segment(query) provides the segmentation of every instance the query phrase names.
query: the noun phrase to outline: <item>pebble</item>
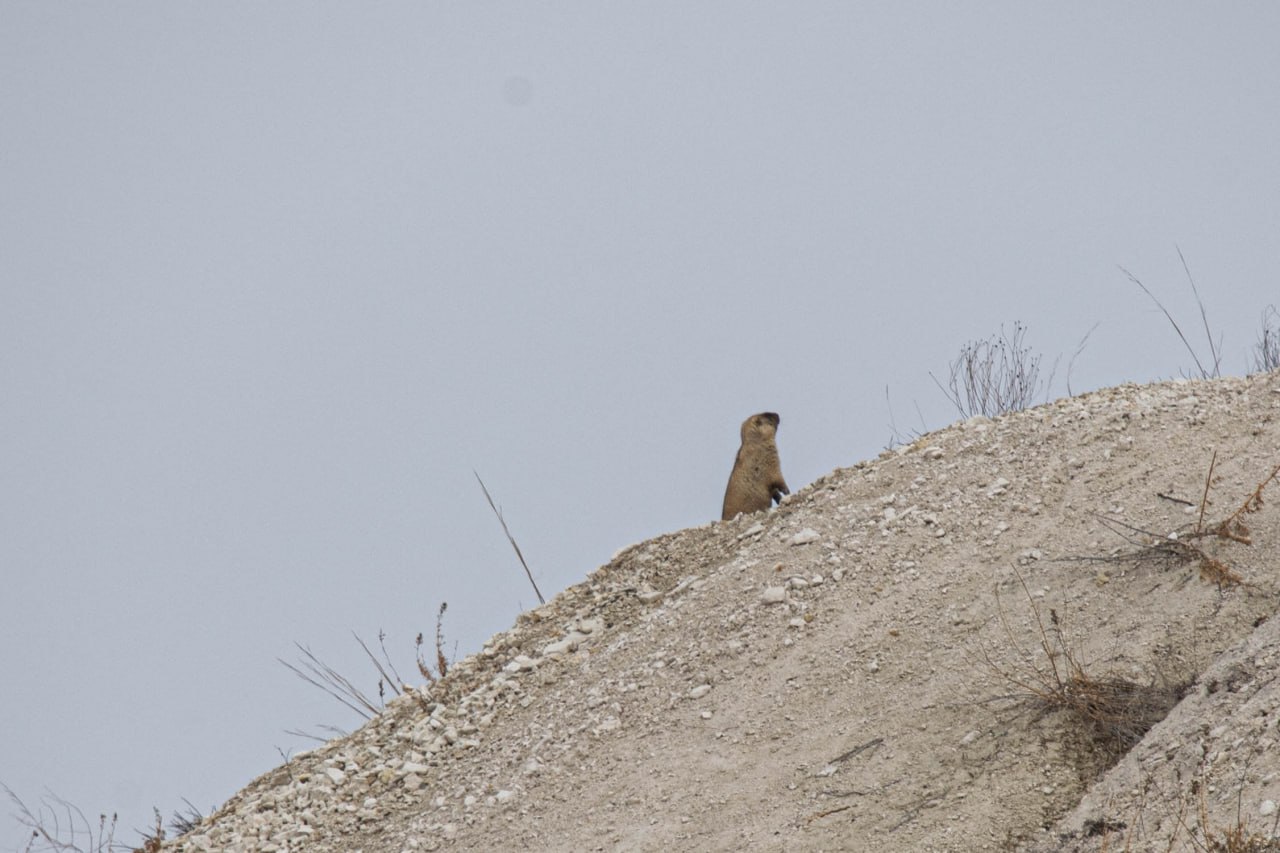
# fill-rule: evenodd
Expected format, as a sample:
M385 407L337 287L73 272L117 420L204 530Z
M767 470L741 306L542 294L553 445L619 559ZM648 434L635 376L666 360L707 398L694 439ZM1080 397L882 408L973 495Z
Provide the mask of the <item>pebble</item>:
M1260 816L1269 816L1275 813L1277 809L1277 805L1274 800L1266 799L1260 805L1259 810Z
M688 694L690 699L699 699L707 695L712 689L709 684L703 684L691 689Z
M518 655L504 667L505 672L514 673L531 670L536 667L537 661L525 655Z
M771 586L765 588L761 598L761 602L767 605L785 603L787 596L786 588L781 586Z
M805 528L794 535L787 540L787 544L794 546L809 544L818 541L821 537L817 531L811 528Z

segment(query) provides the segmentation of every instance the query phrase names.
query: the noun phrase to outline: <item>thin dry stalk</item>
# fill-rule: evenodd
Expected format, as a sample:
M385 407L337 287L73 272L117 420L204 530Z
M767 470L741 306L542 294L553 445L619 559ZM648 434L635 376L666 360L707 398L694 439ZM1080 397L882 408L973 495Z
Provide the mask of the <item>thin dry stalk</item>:
M303 680L323 691L364 718L371 719L380 712L380 708L348 679L316 657L309 648L295 642L296 646L302 654L298 667L278 657L279 662Z
M198 827L205 819L204 814L187 799L182 798L187 807L186 811L174 811L169 823L169 827L176 836L181 836L189 833Z
M390 660L385 648L385 633L379 630L379 643L385 662L385 666L371 651L364 641L353 631L352 633L356 640L379 673L379 696L382 697L384 692L384 683L389 686L396 695L402 695L408 687L396 671Z
M1212 371L1205 368L1194 348L1170 313L1141 280L1123 266L1119 266L1120 270L1150 298L1161 311L1174 329L1195 363L1200 379L1217 378L1220 374L1220 340L1216 346L1209 328L1206 312L1186 263L1179 248L1178 252L1198 303L1209 344L1212 361Z
M1220 374L1221 350L1221 334L1216 346L1210 329L1204 304L1200 297L1193 277L1184 256L1179 247L1175 246L1179 258L1196 299L1201 316L1203 326L1210 349L1210 353L1213 358L1213 369L1212 376L1217 378Z
M1074 362L1084 349L1089 338L1096 329L1101 321L1095 323L1081 339L1075 351L1069 360L1066 375L1066 388L1068 397L1074 396L1071 386L1071 376Z
M424 641L423 635L419 633L416 639L416 660L419 671L429 682L434 684L439 678L443 678L447 674L449 667L449 663L444 651L444 640L442 626L442 620L447 608L447 602L442 602L437 614L435 637L436 667L436 673L432 672L430 666L424 659L422 653L422 648Z
M522 565L539 601L540 605L546 603L534 580L532 573L527 564L516 541L510 532L501 511L495 503L478 473L472 470L488 502L498 519L521 564Z

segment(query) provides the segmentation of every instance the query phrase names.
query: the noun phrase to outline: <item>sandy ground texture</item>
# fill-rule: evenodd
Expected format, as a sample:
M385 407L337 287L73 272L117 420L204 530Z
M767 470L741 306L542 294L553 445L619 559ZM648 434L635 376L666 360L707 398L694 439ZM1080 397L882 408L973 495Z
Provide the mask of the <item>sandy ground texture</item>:
M445 679L401 697L361 730L294 759L250 784L194 831L165 849L249 851L731 851L1204 850L1232 831L1264 850L1280 819L1280 691L1275 684L1280 638L1280 481L1214 535L1280 464L1280 375L1117 387L995 419L971 419L815 481L772 511L689 529L635 545L453 667Z

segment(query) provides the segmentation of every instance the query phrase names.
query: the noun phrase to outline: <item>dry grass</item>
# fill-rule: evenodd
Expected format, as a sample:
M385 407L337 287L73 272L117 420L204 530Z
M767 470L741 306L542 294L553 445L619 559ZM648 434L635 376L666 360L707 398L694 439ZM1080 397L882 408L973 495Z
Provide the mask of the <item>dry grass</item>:
M1263 508L1265 488L1280 477L1280 464L1276 465L1255 487L1238 508L1221 520L1205 522L1216 463L1216 451L1212 457L1198 506L1197 522L1192 530L1164 535L1100 515L1096 516L1102 524L1134 546L1136 550L1103 557L1074 558L1095 562L1166 562L1178 565L1195 564L1201 579L1222 588L1246 584L1241 575L1222 559L1209 551L1201 542L1216 540L1248 546L1252 544L1252 534L1245 520ZM1196 504L1166 495L1158 496L1191 506Z
M13 791L6 786L2 786L17 810L15 819L31 833L22 853L44 853L49 850L58 853L110 853L121 850L130 850L129 846L115 840L118 819L116 815L100 814L95 826L79 807L51 793L46 793L34 811Z
M1195 362L1199 378L1207 379L1220 377L1221 351L1222 340L1220 335L1216 343L1210 329L1204 304L1198 293L1198 289L1181 250L1177 249L1178 255L1197 303L1209 348L1208 367L1202 361L1194 348L1170 313L1154 294L1132 273L1123 267L1119 269L1152 300L1169 322Z
M1008 620L1006 608L998 604L999 619L1005 639L1006 654L1010 649L1020 663L1010 664L1007 656L999 656L984 646L981 653L986 666L1016 690L1016 695L1031 701L1042 713L1063 712L1073 724L1072 728L1096 752L1098 766L1091 769L1095 774L1110 766L1136 744L1154 724L1162 720L1185 693L1191 682L1190 678L1154 678L1147 684L1113 673L1095 675L1070 639L1057 611L1051 608L1047 625L1022 575L1014 569L1034 618L1038 650L1030 651L1020 642Z
M278 658L279 662L300 678L333 698L366 720L372 719L384 710L388 691L394 696L409 695L425 708L428 703L426 697L402 678L392 662L385 646L386 635L381 630L378 636L380 656L354 631L353 636L372 664L378 676L376 701L363 691L358 685L314 654L309 647L294 643L300 654L295 663ZM422 656L423 635L419 633L416 639L416 659L418 670L428 682L434 684L448 672L449 662L445 654L442 621L448 602L442 602L437 614L435 639L436 669L434 673ZM299 730L289 730L288 734L326 743L330 738ZM337 727L325 725L320 728L337 737L346 733Z

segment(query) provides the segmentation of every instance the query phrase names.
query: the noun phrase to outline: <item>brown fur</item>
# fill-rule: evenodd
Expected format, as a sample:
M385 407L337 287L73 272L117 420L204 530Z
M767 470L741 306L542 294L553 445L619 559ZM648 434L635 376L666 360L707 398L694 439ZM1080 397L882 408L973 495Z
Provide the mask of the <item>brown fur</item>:
M774 501L780 502L783 496L791 493L782 475L775 437L780 418L776 413L766 412L750 416L741 426L741 442L725 494L722 512L722 520L732 519L739 513L751 513L768 509Z

